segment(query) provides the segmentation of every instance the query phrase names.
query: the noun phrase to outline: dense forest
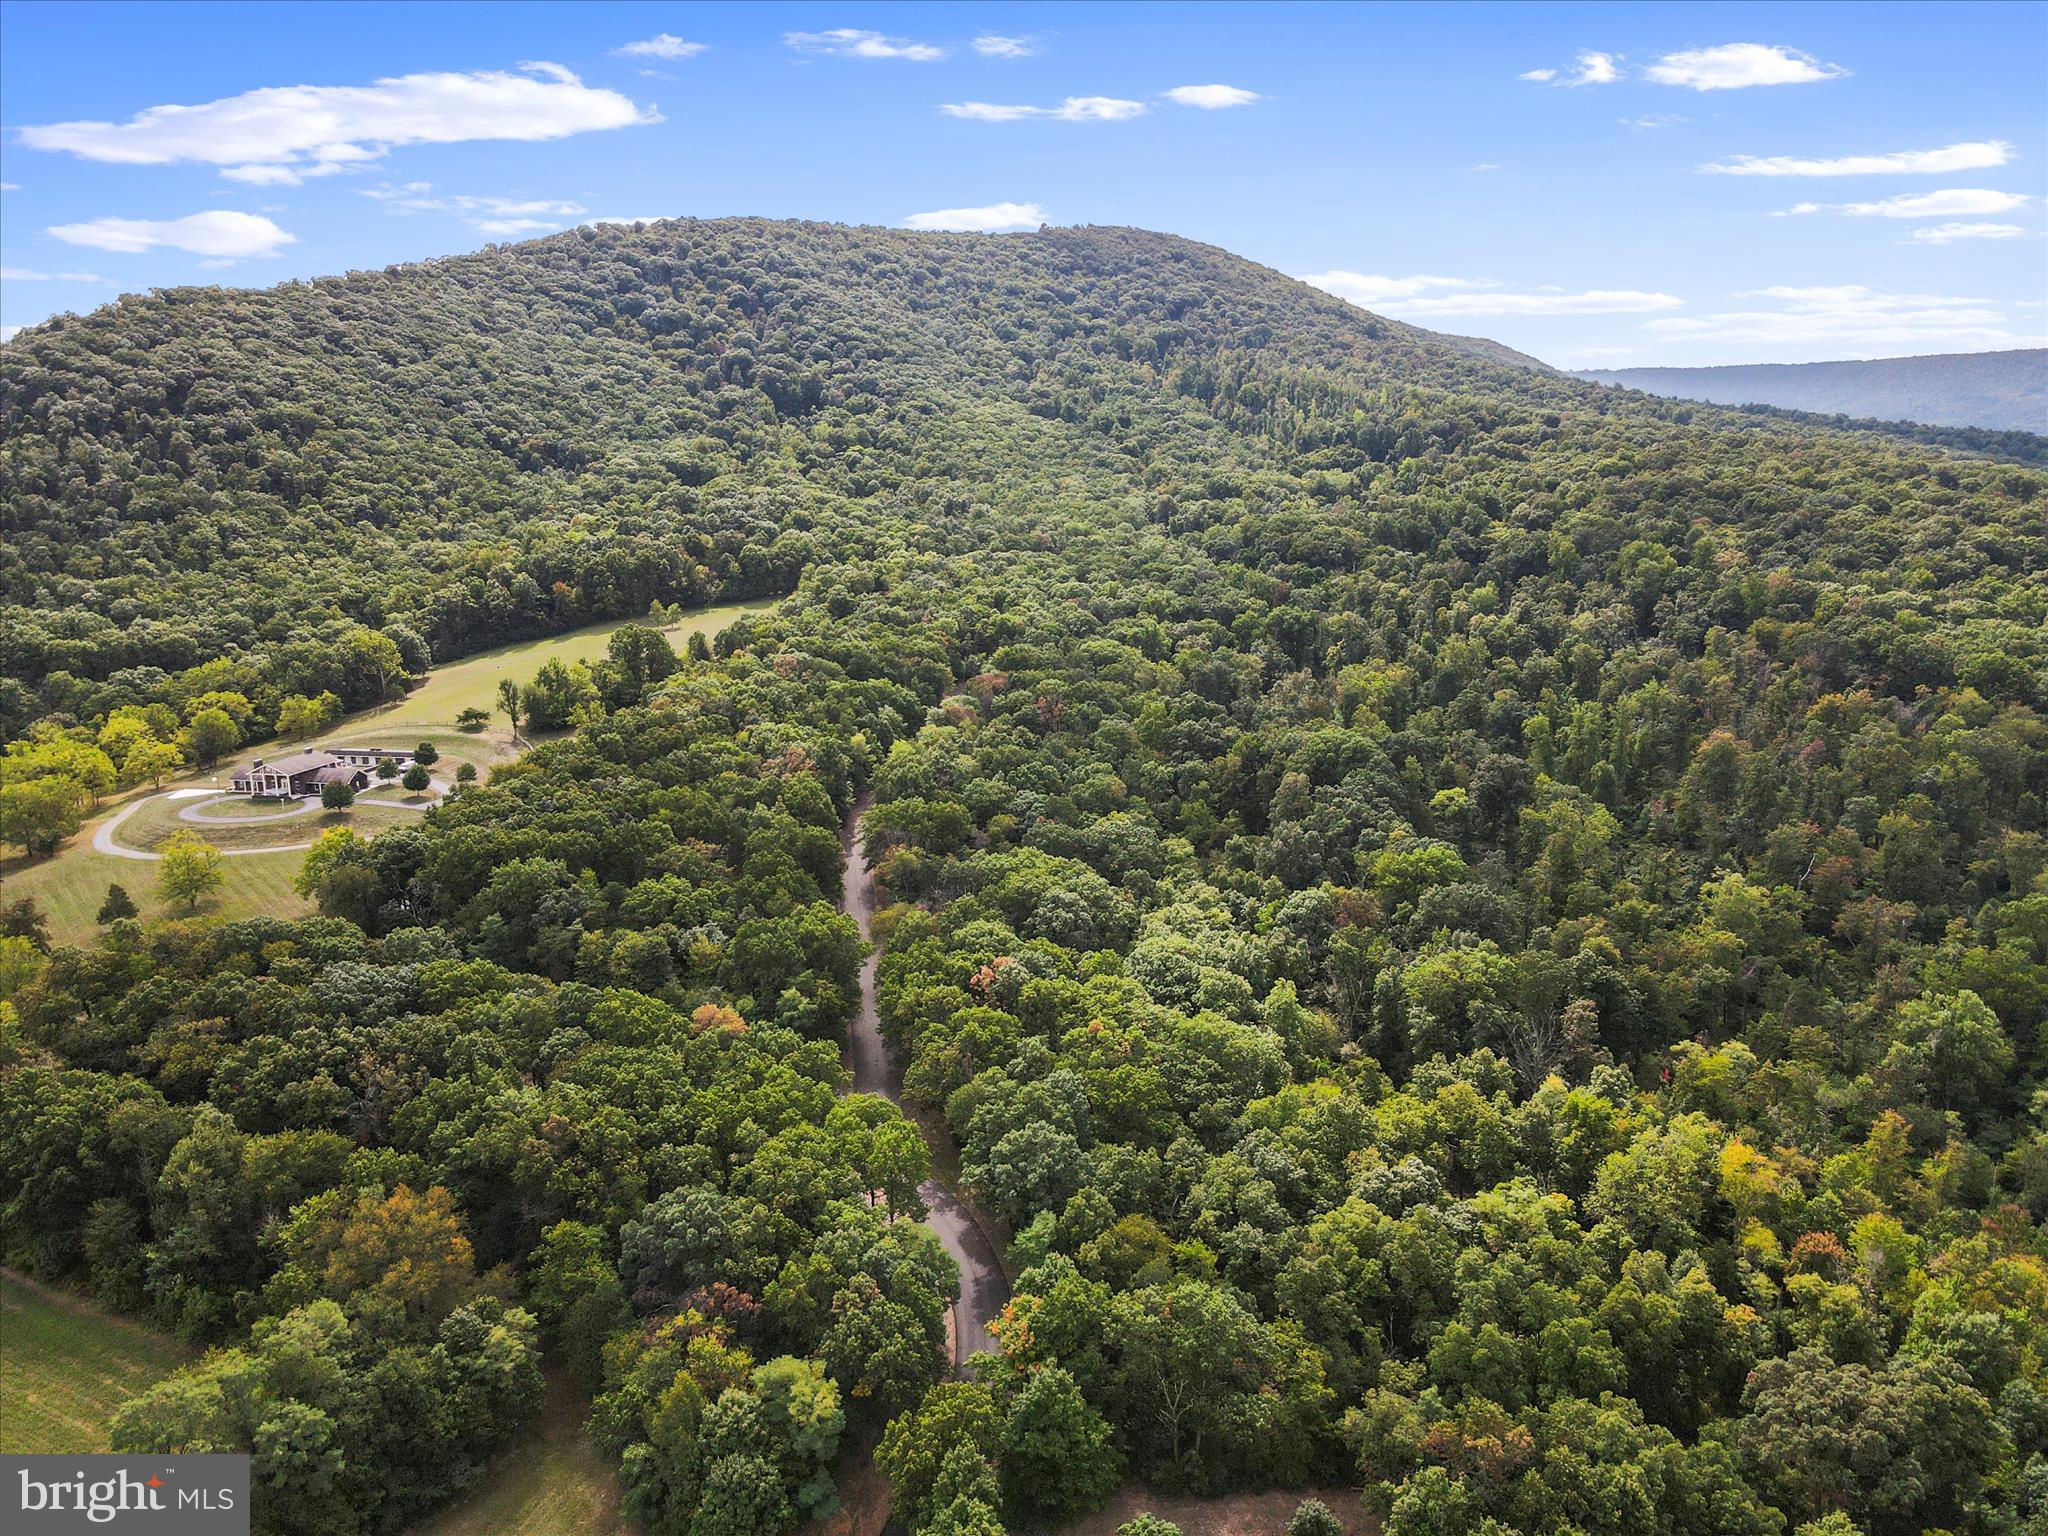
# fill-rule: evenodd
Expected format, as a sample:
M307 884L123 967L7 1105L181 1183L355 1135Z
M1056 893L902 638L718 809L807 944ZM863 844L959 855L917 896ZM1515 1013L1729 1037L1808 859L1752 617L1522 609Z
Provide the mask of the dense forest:
M108 927L102 944L52 952L17 908L0 946L0 1206L6 1260L219 1347L120 1411L117 1448L253 1451L262 1531L389 1533L454 1492L537 1408L543 1357L576 1379L649 1533L779 1536L827 1506L841 1441L873 1450L916 1536L1038 1531L1096 1507L1126 1475L1175 1491L1353 1486L1392 1536L2019 1536L2048 1519L2048 546L2039 470L1891 438L1602 390L1374 317L1209 248L1129 230L964 238L737 220L581 231L433 265L252 293L171 292L24 334L5 353L11 787L62 783L115 719L238 690L258 713L324 683L294 660L349 644L433 652L722 592L791 591L699 653L608 679L561 738L399 831L323 836L304 871L317 919ZM886 1100L840 1092L863 940L839 911L842 822L866 791L862 837L882 879L880 1006L913 1102L958 1144L961 1184L1005 1240L1015 1294L971 1377L945 1370L952 1264L917 1218L930 1148Z

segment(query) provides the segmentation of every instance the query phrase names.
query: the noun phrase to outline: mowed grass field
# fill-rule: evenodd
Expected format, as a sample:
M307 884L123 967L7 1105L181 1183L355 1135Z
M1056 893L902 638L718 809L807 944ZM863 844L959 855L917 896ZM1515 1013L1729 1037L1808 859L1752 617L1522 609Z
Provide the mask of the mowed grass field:
M108 1313L79 1298L41 1288L10 1274L0 1274L0 1452L14 1454L106 1451L108 1418L121 1403L193 1358L194 1352L172 1339Z
M273 807L252 804L241 796L223 802L181 801L158 798L146 802L122 823L115 837L120 846L155 852L177 832L190 832L225 850L265 849L310 843L332 826L347 825L367 838L394 826L417 824L421 813L398 804L376 804L374 791L365 793L350 810L334 812L316 810L294 815L279 815ZM204 805L200 820L182 818L179 811ZM262 821L241 822L223 819L236 816L265 817ZM236 863L227 866L231 880Z
M487 1467L470 1490L440 1514L412 1528L412 1536L632 1536L635 1528L618 1509L620 1490L615 1467L582 1430L589 1404L551 1377L547 1407L525 1437Z
M99 931L94 920L111 882L124 886L145 919L294 917L313 910L290 886L305 856L294 845L310 842L329 821L323 814L294 817L259 826L210 825L176 819L179 802L155 799L153 790L140 797L152 799L123 823L114 841L148 852L173 830L187 829L225 849L284 848L288 851L240 853L226 860L224 888L193 911L167 907L156 894L157 864L102 854L91 847L95 830L140 796L133 793L109 800L104 810L49 859L0 858L0 904L32 898L44 914L56 943L88 943ZM508 677L523 685L549 660L588 661L601 657L620 622L609 622L558 636L488 651L438 668L401 700L345 718L313 741L409 748L431 739L442 755L433 772L446 782L464 761L477 765L481 777L518 754L495 700L500 680ZM692 633L716 634L743 616L773 607L771 599L701 609L662 630L680 653ZM353 813L353 825L366 835L416 819L420 812L363 805ZM165 780L166 791L215 785L225 791L233 764ZM461 710L474 707L494 712L491 726L484 732L463 732L455 724ZM300 750L301 744L271 742L247 747L234 761ZM411 799L395 785L365 791L366 799ZM233 805L212 807L216 817L236 813ZM245 814L261 814L262 807L246 806Z
M497 690L507 677L524 687L543 664L556 659L567 664L594 661L605 654L610 635L624 625L619 621L609 621L581 630L488 651L433 669L424 683L401 699L348 718L334 739L349 740L344 731L382 739L395 735L394 745L410 745L404 731L429 726L453 727L461 710L481 708L493 715L492 733L502 732L504 721L498 711ZM776 600L766 599L697 610L661 631L680 654L692 634L715 635L746 614L766 611Z
M156 890L157 864L101 855L90 847L91 825L53 858L32 861L15 858L0 862L0 903L32 898L48 920L53 940L61 945L87 942L99 931L94 919L112 882L126 888L145 922L166 918L221 918L238 920L258 916L298 917L313 910L290 886L305 857L301 851L239 856L227 861L224 888L193 911L163 903Z

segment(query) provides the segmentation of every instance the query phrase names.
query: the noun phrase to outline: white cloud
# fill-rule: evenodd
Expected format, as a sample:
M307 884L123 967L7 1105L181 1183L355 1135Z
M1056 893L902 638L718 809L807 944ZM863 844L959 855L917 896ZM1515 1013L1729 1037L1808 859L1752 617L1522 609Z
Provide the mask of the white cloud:
M307 175L337 173L345 167L335 164L315 170L309 167L297 169L284 165L251 164L223 168L219 174L225 178L250 185L300 185Z
M975 36L971 45L977 53L987 57L1016 59L1035 56L1040 50L1037 40L1029 36L1015 36L992 34Z
M1632 117L1625 117L1618 120L1622 125L1637 129L1650 130L1682 124L1691 120L1681 115L1653 113Z
M106 284L113 280L88 272L49 272L17 267L0 267L0 282L66 282L92 284Z
M699 42L687 41L673 34L661 32L650 38L631 42L613 50L615 55L630 57L649 57L670 60L680 60L693 57L705 51L708 45Z
M1577 55L1578 72L1563 83L1571 86L1611 83L1619 78L1618 56L1601 52L1587 51Z
M417 182L365 190L362 194L399 213L439 212L452 214L486 235L505 237L557 229L587 210L578 202L554 199L526 199L464 194L433 195L431 183Z
M1704 165L1699 168L1708 173L1745 176L1794 177L1884 174L1945 174L2006 165L2014 156L2014 146L2005 140L1963 142L1942 148L1824 158L1739 155L1728 161Z
M1657 83L1706 91L1813 82L1845 76L1849 71L1796 50L1781 46L1752 43L1735 43L1667 54L1645 71L1647 78Z
M350 172L360 168L358 161L374 160L377 156L368 152L355 156L333 153L337 146L327 146L315 152L317 158L295 164L249 164L223 167L219 173L223 178L250 185L269 186L298 186L306 180Z
M2020 237L2027 232L2021 225L1987 222L1948 222L1942 224L1913 230L1907 237L1907 243L1930 245L1943 245L1967 239L2006 239Z
M983 232L1035 227L1047 222L1044 208L1038 203L999 202L988 206L937 210L908 214L901 223L912 230Z
M839 28L820 32L786 32L783 38L785 45L799 52L847 58L874 59L903 59L921 62L935 61L946 57L946 48L889 36L867 29Z
M1327 272L1302 276L1299 280L1359 305L1377 305L1417 296L1430 289L1476 289L1499 286L1491 280L1473 280L1431 275L1397 277L1332 270Z
M1670 53L1641 72L1650 81L1702 91L1797 83L1835 78L1849 71L1783 46L1741 43ZM1521 80L1572 87L1613 83L1622 78L1623 55L1587 49L1578 53L1570 73L1549 66L1520 73Z
M1086 121L1118 121L1141 116L1148 110L1143 102L1110 97L1067 97L1058 107L995 104L973 101L941 104L938 110L949 116L979 121L994 122L1046 119L1075 122Z
M1209 110L1213 110L1246 105L1262 99L1259 93L1243 88L1222 84L1176 86L1163 93L1177 104Z
M21 325L0 325L0 345L10 341L22 331L25 327Z
M677 216L670 214L654 215L620 216L616 215L591 216L583 220L583 224L592 226L611 224L626 225L661 222Z
M233 258L272 256L297 239L264 216L217 209L164 221L111 217L52 227L46 232L68 243L123 253L140 253L155 247L169 247L208 257Z
M1508 292L1496 279L1475 280L1429 275L1394 277L1335 270L1303 276L1300 280L1358 305L1407 316L1523 316L1645 313L1680 307L1684 300L1668 294L1630 290L1592 290L1572 292L1548 288Z
M1804 216L1834 210L1848 216L1902 219L1944 218L2003 213L2027 204L2029 195L1985 189L1945 189L1923 194L1902 194L1881 200L1843 203L1800 202L1771 214L1775 217Z
M1656 319L1645 323L1645 329L1671 338L1737 342L1810 350L1818 345L1875 355L1885 349L1903 347L2040 345L2040 339L2014 333L2003 310L1994 302L1975 298L1889 292L1860 285L1808 287L1779 286L1736 293L1735 298L1773 300L1775 307L1725 311L1698 317Z
M1846 215L1871 216L1898 219L1938 218L2003 213L2029 202L2028 195L1986 189L1947 189L1923 194L1897 196L1880 200L1833 205Z
M1576 54L1574 71L1567 75L1554 68L1540 68L1522 72L1519 79L1568 87L1610 83L1620 78L1619 66L1622 56L1599 51L1586 50Z
M367 86L296 86L263 88L196 106L169 105L147 108L124 123L81 121L24 127L19 139L31 148L72 153L87 159L120 164L155 165L195 162L227 167L223 174L248 182L284 184L380 157L398 146L478 140L536 141L660 121L660 114L612 90L590 88L560 65L529 61L519 71L437 72L385 78Z
M1527 316L1625 314L1652 312L1683 306L1684 300L1668 294L1635 290L1590 290L1576 293L1544 290L1524 293L1489 292L1412 300L1393 306L1398 313L1422 316Z
M1492 162L1482 162L1474 165L1470 168L1472 172L1479 173L1493 172L1502 169L1500 163Z
M1625 346L1589 346L1566 351L1563 355L1568 357L1585 358L1616 357L1634 355L1637 349Z
M0 182L0 192L9 192L21 190L20 185L12 182Z

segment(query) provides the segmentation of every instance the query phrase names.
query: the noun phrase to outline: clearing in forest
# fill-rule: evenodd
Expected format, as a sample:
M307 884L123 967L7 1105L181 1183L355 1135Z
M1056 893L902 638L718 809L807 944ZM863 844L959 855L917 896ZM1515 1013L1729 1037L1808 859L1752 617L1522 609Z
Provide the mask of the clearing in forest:
M264 813L243 799L215 800L188 793L209 786L225 792L234 768L251 758L299 748L269 742L249 745L230 761L165 780L163 791L149 790L113 799L51 858L0 858L0 904L31 898L46 917L54 943L73 944L91 940L110 883L123 886L146 921L185 916L231 919L303 916L312 909L291 887L307 844L340 818L366 835L409 821L427 803L396 785L371 787L345 819L316 811L258 823L229 821L231 815ZM434 668L421 685L394 702L349 716L313 738L313 744L412 746L430 739L442 755L434 773L445 785L463 761L475 764L481 777L519 753L496 703L499 683L508 678L523 685L548 661L571 663L598 659L623 621L610 621L552 637L498 648ZM167 906L156 891L157 867L146 855L174 830L188 830L235 856L225 860L225 884L190 913ZM714 635L747 614L766 610L775 600L763 599L696 610L661 631L680 652L692 634ZM94 848L94 837L118 817L122 823L105 840L146 856L138 860ZM492 712L491 724L482 732L463 732L455 721L469 707ZM414 802L412 811L375 804Z
M0 1273L0 1398L0 1451L8 1454L105 1452L108 1421L118 1405L188 1361L193 1352L173 1339L106 1312L83 1299L47 1289L9 1273Z

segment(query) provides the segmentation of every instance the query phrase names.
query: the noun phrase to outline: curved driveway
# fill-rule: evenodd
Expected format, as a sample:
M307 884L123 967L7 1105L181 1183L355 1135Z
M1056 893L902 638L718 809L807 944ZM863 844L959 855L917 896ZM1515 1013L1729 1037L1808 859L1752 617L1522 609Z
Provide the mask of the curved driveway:
M957 1265L962 1289L951 1311L950 1326L956 1367L966 1367L974 1354L997 1348L987 1326L1009 1301L1009 1288L993 1244L963 1200L935 1177L922 1184L919 1193L929 1209L926 1221ZM864 793L857 799L843 830L843 891L840 910L855 918L870 947L861 968L858 1010L849 1028L846 1054L855 1092L878 1094L901 1106L901 1072L891 1057L880 1030L875 981L877 960L870 934L876 896L875 878L861 848L858 826L872 798Z
M113 857L142 861L159 861L162 854L129 847L114 841L114 833L130 816L155 799L170 796L146 796L131 803L95 829L91 845L96 852ZM324 808L316 801L292 810L260 816L210 817L196 814L200 805L215 804L217 800L206 800L178 808L178 819L201 825L229 826L266 823L314 813ZM244 856L309 850L314 844L309 841L261 848L218 849L223 856ZM356 803L419 811L430 809L432 805L416 805L395 801L361 799ZM223 794L219 799L233 798Z

